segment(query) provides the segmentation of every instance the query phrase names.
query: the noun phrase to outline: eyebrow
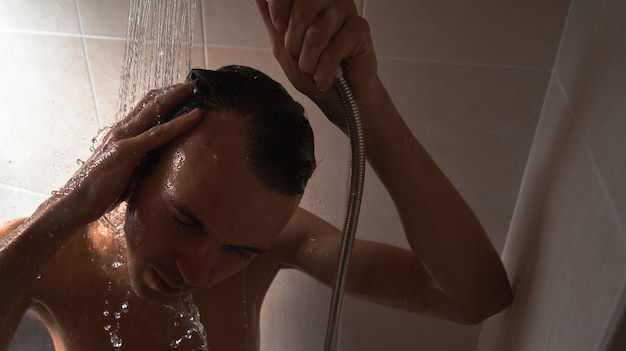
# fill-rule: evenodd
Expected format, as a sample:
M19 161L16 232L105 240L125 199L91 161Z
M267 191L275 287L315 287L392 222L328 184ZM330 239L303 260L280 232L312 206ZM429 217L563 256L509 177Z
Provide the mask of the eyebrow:
M189 221L190 221L192 225L196 227L203 232L207 232L207 227L203 223L192 211L188 210L186 206L179 201L170 194L164 194L163 196L166 202Z
M200 230L205 233L208 231L207 228L199 218L183 204L173 196L170 194L164 194L163 196L166 201L178 212L188 220L190 221L192 225L196 227ZM265 254L269 251L268 249L252 246L232 244L228 246L234 247L238 249L248 251L255 254L260 255Z

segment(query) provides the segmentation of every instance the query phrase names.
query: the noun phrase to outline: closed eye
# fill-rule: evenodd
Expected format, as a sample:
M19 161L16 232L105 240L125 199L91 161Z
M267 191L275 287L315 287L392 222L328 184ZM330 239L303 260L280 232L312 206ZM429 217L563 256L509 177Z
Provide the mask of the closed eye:
M257 255L265 254L268 250L256 247L238 246L233 245L229 247L242 258L242 259L247 260Z
M182 228L187 230L192 229L196 230L200 232L206 232L206 229L202 222L189 210L185 206L168 194L163 196L165 209L169 212L172 222L176 225Z
M254 254L251 252L241 248L235 247L231 247L234 252L242 259L245 260L249 260Z
M192 223L189 223L181 219L174 215L169 216L174 224L182 229L186 230L193 229L197 229L196 225Z

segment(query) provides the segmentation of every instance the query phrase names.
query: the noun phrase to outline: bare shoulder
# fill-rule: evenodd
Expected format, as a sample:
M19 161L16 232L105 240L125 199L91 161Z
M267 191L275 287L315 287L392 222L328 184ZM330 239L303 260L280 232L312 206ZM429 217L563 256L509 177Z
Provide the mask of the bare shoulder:
M318 243L330 240L334 241L340 237L341 231L333 225L316 215L302 208L298 208L293 216L276 240L274 245L276 249L281 252L283 263L289 265L294 261L299 254L313 243Z

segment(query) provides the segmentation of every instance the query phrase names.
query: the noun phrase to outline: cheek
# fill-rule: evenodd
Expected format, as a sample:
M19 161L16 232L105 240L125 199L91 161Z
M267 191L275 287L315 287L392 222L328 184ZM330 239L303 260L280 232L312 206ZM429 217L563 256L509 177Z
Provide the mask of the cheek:
M150 256L162 251L164 246L166 246L166 234L163 229L163 225L155 218L148 216L146 211L138 211L130 208L127 212L124 228L126 237L126 242L129 253L133 258L138 258Z

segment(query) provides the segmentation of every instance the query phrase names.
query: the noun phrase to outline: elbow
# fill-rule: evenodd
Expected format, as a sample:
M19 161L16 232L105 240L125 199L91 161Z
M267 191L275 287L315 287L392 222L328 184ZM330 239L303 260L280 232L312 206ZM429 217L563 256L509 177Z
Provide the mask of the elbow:
M476 325L481 323L490 317L495 315L503 311L510 306L513 300L513 293L511 288L507 281L507 285L497 291L482 295L463 304L458 310L458 322L465 325Z

